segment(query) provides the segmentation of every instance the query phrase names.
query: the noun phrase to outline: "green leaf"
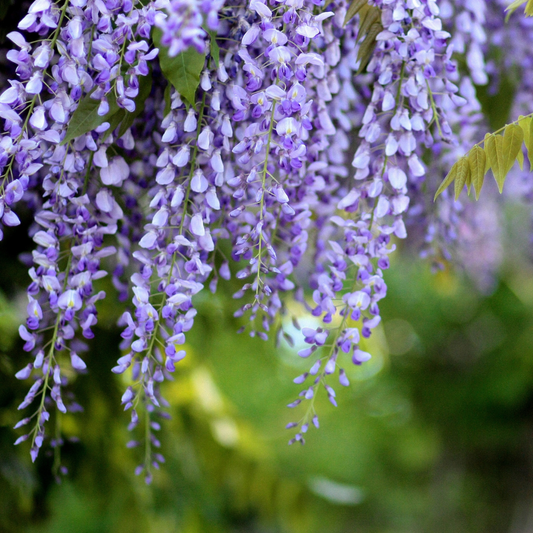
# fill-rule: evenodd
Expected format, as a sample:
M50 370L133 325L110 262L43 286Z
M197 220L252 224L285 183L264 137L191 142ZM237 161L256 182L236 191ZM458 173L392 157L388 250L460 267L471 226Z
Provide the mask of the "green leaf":
M486 161L485 174L491 169L490 158L489 160L487 152L486 150L488 138L492 135L490 133L486 133L484 139L484 145L486 157Z
M517 160L519 164L520 170L523 170L524 159L524 155L522 150L520 150L517 155L516 160Z
M360 11L363 6L367 5L367 0L353 0L347 10L344 22L344 26L345 25Z
M530 162L530 166L532 170L533 168L533 117L530 121L529 135L527 144L528 156Z
M533 16L533 0L528 0L528 1L525 8L525 12L526 16Z
M126 112L123 120L120 125L118 136L122 137L133 124L134 121L144 109L145 102L150 94L152 86L152 76L150 71L147 76L140 77L139 82L139 91L137 96L135 99L135 111L131 112Z
M97 112L100 105L100 100L91 98L89 93L82 99L70 120L66 134L61 143L63 145L82 135L92 131L105 122L111 122L111 119L120 109L116 102L116 99L112 91L107 96L109 107L109 112L104 116L100 116Z
M476 196L476 200L478 199L484 182L484 178L486 171L486 155L484 150L479 146L474 146L468 155L468 160L470 168L471 176Z
M374 50L377 44L376 37L383 29L382 24L375 22L370 28L364 40L361 44L359 50L357 58L360 62L360 65L357 74L361 73L369 62L372 56Z
M524 139L524 134L522 128L516 124L510 124L504 129L503 140L503 163L504 173L506 176L511 169L515 162L518 154L521 150L522 143Z
M524 135L524 140L526 147L528 151L528 157L530 164L531 169L533 169L533 117L528 117L520 116L518 122L523 131Z
M163 116L165 117L170 113L171 109L171 85L170 83L166 85L164 93L164 99L165 103L164 114Z
M125 109L120 108L117 113L116 113L109 119L110 126L104 134L103 139L105 140L119 125L125 119L128 114Z
M507 22L516 9L525 3L526 3L527 0L516 0L504 10L508 12L506 16L505 21ZM527 7L526 5L526 9L527 11Z
M456 162L457 168L457 172L455 180L455 200L458 199L463 189L465 184L469 181L470 173L470 168L468 159L465 155Z
M434 197L434 202L440 194L454 181L457 175L458 166L458 162L456 162L452 167L450 171L445 178L437 190Z
M501 194L506 175L504 171L503 141L502 135L490 135L486 138L485 145L485 149L493 174Z
M207 32L210 36L210 54L214 61L217 68L219 67L220 59L220 48L216 40L217 32L211 30L207 30Z
M363 13L361 15L360 26L358 35L361 36L371 33L373 26L381 20L381 11L377 8L371 7ZM374 35L373 39L375 39L375 36L382 31L383 27L379 23L379 31Z
M520 127L522 128L524 135L524 141L526 145L526 148L529 143L530 135L531 122L532 118L530 116L526 116L520 115L517 122Z
M173 85L184 100L194 107L196 99L196 91L200 83L200 76L205 63L206 54L197 52L195 48L191 47L174 57L168 56L168 49L161 44L162 32L157 27L154 31L154 42L159 49L159 58L162 71L166 79Z

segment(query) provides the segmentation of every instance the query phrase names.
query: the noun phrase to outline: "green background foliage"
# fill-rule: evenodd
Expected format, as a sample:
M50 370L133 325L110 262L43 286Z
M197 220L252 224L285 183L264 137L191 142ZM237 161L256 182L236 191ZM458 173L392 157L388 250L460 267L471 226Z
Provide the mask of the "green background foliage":
M336 387L340 408L331 407L323 393L317 404L322 428L309 432L306 446L286 446L290 435L282 428L295 415L284 407L300 389L290 381L307 366L290 347L235 334L240 324L232 315L235 304L230 295L238 286L229 282L219 296L204 295L198 302L199 318L188 339L188 353L173 382L164 389L173 419L164 423L161 439L167 463L150 488L132 473L138 459L135 449L128 449L127 415L119 406L123 383L109 371L118 355L117 307L111 300L102 307L98 331L87 360L91 373L77 378L74 386L86 412L62 417L65 434L81 436L80 443L67 443L63 454L70 473L58 486L50 474L51 458L43 457L33 466L23 445L14 449L16 408L26 391L11 375L25 362L15 328L22 314L18 295L9 279L3 278L0 305L0 369L3 386L0 393L0 472L3 497L0 501L0 531L111 533L178 532L345 532L400 533L427 532L481 533L510 531L510 524L526 524L531 508L533 407L533 285L531 273L520 260L504 275L491 295L483 296L455 272L445 271L433 276L425 263L397 260L386 277L391 288L383 306L384 323L368 345L375 357L363 366L348 369L351 388Z

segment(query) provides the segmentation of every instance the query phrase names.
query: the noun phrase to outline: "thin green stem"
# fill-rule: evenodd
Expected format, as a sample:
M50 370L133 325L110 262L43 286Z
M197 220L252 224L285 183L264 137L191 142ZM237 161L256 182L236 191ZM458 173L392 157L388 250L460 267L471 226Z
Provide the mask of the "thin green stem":
M512 125L518 125L518 124L521 120L526 119L528 118L533 119L533 113L530 113L530 114L523 116L516 120L507 124L493 132L488 135L496 135L505 130L507 126ZM486 139L484 139L473 145L473 147L478 146L484 143Z
M41 415L44 410L46 395L49 385L48 385L50 376L52 372L53 361L54 361L55 344L62 317L62 313L60 311L57 315L51 340L49 341L50 345L48 355L44 363L48 365L44 380L39 407L37 411L37 422L32 432L33 433L32 438L31 448L33 448L40 424ZM65 278L63 284L63 292L65 291L68 283L68 276L72 258L70 254L65 271Z
M435 100L434 99L433 94L429 85L429 81L427 80L426 79L426 83L428 91L430 98L431 105L433 112L433 118L436 122L438 131L441 138L443 137L442 131L440 123L439 116L436 106Z
M262 171L262 175L261 179L262 183L262 191L259 209L260 209L260 223L261 229L259 237L257 260L257 266L256 289L255 300L258 301L259 293L259 289L261 281L260 277L262 262L263 227L264 217L264 211L265 189L268 163L273 130L275 121L274 117L277 102L274 100L272 107L271 118L268 133L268 138L266 148L266 153Z

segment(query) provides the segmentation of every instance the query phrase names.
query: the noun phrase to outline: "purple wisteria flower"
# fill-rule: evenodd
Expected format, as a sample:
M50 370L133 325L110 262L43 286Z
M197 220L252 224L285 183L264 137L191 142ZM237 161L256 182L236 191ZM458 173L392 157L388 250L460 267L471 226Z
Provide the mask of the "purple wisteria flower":
M318 322L301 330L306 346L297 353L310 367L293 381L304 387L289 407L307 406L301 418L287 426L296 430L291 442L302 442L310 426L320 427L314 399L324 390L331 404L337 405L333 379L348 387L351 365L360 366L372 358L365 341L381 323L380 302L387 294L385 274L397 244L410 233L423 235L423 254L448 257L456 234L469 234L461 204L446 198L436 211L427 209L427 190L433 191L452 160L476 138L481 118L474 85L485 83L493 65L484 60L487 44L485 3L424 0L375 0L369 3L377 17L370 29L361 28L360 16L345 20L351 3L344 0L215 0L36 0L9 39L14 47L7 55L17 75L0 95L0 113L5 133L0 139L0 234L21 223L16 211L21 203L34 215L29 231L35 248L23 258L29 269L26 322L18 330L31 359L25 359L15 377L32 381L20 409L34 405L34 413L16 425L33 424L17 443L28 440L33 461L50 433L44 427L63 413L81 409L66 392L72 374L90 371L89 347L98 319L98 302L106 296L98 282L110 273L120 307L121 353L111 370L127 381L120 403L130 412L131 448L144 447L137 471L148 483L165 459L159 450L159 418L170 417L163 389L186 356L187 335L196 321L196 297L204 291L216 292L220 283L235 277L239 306L235 314L249 334L263 339L287 337L280 324L295 301ZM375 37L376 48L363 72L359 71L369 35ZM453 47L465 56L467 75L460 79L453 55ZM63 437L50 441L58 449Z

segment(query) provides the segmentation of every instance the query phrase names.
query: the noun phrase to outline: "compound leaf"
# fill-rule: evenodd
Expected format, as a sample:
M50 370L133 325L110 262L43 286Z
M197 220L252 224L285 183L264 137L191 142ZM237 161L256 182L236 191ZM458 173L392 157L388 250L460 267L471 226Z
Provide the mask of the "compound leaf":
M434 200L454 181L457 175L458 166L458 162L456 162L452 167L450 171L445 178L437 190L435 194Z

